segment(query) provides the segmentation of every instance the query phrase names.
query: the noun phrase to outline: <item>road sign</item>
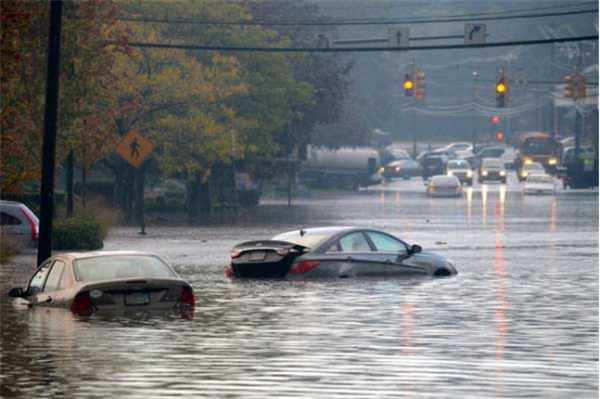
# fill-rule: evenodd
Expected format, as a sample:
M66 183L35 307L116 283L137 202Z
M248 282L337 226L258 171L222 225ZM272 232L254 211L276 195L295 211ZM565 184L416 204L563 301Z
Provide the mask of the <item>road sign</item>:
M485 44L486 32L486 24L465 24L465 45L481 44Z
M329 32L324 32L326 33L318 33L316 37L316 47L319 48L333 48L334 46L334 40L333 33Z
M130 131L116 147L116 152L133 166L137 169L154 149L154 145L148 141L136 131Z
M388 28L388 47L409 47L409 28Z

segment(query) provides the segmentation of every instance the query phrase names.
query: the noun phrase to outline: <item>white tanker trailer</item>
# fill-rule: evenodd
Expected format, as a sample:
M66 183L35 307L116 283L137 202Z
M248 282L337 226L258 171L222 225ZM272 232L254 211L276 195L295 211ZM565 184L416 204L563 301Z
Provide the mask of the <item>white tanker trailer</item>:
M301 163L299 176L302 183L312 188L356 189L381 182L381 176L378 172L380 165L380 153L374 149L366 147L331 149L313 147L309 146L307 150L307 160Z

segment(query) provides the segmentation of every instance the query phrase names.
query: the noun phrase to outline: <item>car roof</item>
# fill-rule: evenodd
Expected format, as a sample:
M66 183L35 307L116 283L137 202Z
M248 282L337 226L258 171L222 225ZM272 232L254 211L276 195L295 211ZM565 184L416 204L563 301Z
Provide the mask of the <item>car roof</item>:
M312 234L319 234L332 235L344 231L357 230L361 229L357 227L345 226L332 226L330 227L319 227L302 229L304 232ZM287 234L299 233L301 229L298 230L288 231L277 234L276 236Z
M537 162L533 162L528 164L523 165L523 168L529 168L534 167L539 168L543 168L543 165L541 163Z
M19 202L7 200L0 200L0 205L20 206L25 206L25 204Z
M97 257L125 256L138 256L142 255L147 256L157 256L151 253L139 251L92 251L90 252L74 252L57 254L56 256L64 257L73 260L83 259Z

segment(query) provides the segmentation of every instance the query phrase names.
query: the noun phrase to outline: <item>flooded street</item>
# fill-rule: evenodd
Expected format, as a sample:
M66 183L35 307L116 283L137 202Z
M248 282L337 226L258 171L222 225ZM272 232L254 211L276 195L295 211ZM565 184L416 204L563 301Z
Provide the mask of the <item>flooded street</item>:
M283 200L265 200L260 207L246 211L237 219L195 227L147 227L148 236L139 236L135 227L114 228L105 244L105 250L133 249L157 253L196 289L197 308L193 319L182 319L174 315L78 318L60 309L28 309L5 295L10 286L24 286L34 270L34 255L24 255L2 268L1 338L1 373L2 397L45 398L155 398L178 397L279 398L468 398L598 398L598 191L560 191L554 196L523 196L514 175L507 186L492 184L466 189L463 198L426 198L422 180L398 181L355 193L323 193L296 200L290 209ZM331 225L367 226L383 230L452 260L460 273L455 278L368 279L303 282L269 281L231 281L224 276L230 248L241 241L268 238L286 230Z

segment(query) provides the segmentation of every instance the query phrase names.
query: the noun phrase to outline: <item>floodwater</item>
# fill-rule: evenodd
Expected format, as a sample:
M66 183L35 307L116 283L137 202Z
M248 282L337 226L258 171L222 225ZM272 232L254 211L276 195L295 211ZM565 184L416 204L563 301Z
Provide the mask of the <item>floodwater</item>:
M598 191L560 191L554 196L523 197L515 178L507 187L492 184L467 190L461 199L426 199L422 182L416 179L408 182L399 181L356 193L320 195L297 200L290 210L283 201L272 200L241 215L236 223L228 221L197 227L147 227L147 236L139 236L136 228L116 228L111 234L104 249L135 249L158 253L196 288L198 305L192 320L169 315L128 317L76 318L66 310L32 309L16 304L4 294L10 286L23 286L34 269L32 255L22 256L2 268L1 336L1 384L3 397L52 398L317 398L598 398L598 245ZM322 225L357 225L383 229L453 260L460 272L455 278L379 279L303 282L231 282L225 276L229 248L240 241L270 237L285 230Z

